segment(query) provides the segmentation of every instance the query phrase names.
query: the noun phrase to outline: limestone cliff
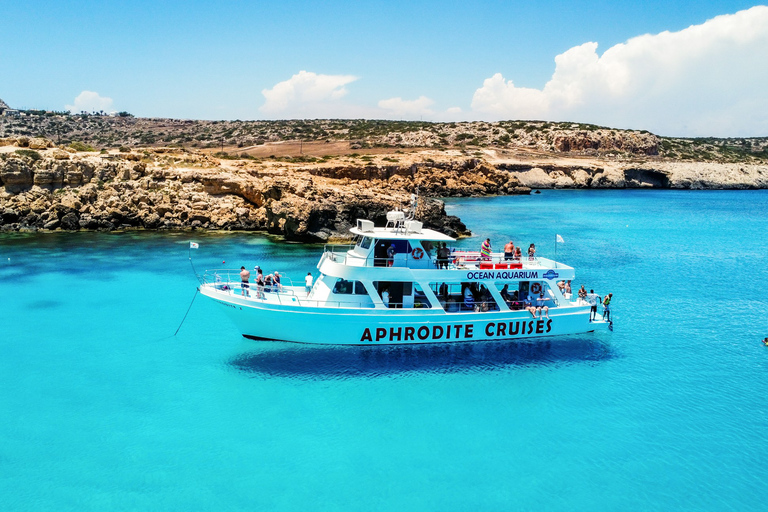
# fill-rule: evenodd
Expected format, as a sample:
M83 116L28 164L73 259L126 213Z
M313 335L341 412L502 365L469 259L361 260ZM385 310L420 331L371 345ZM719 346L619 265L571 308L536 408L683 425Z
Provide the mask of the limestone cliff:
M81 229L104 230L137 228L158 229L199 228L229 230L265 230L292 240L323 241L347 237L349 229L359 217L383 223L388 210L408 205L413 181L408 179L390 182L380 180L363 186L357 181L318 176L301 170L283 169L257 169L220 164L217 160L202 154L159 150L150 158L134 153L86 156L53 149L42 158L16 153L7 154L0 162L0 228L4 230L47 229L77 230ZM453 236L468 235L466 228L456 217L446 215L442 201L422 197L417 216L427 225ZM160 156L177 158L178 165L170 166Z

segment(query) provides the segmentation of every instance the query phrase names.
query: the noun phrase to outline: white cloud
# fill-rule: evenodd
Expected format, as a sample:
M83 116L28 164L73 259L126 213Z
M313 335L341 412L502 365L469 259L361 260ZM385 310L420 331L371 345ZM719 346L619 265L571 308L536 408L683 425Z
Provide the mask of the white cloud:
M73 113L78 113L82 111L90 112L101 111L109 112L112 106L113 102L112 98L100 96L97 92L87 91L82 91L74 100L74 105L65 105L65 109L70 111Z
M398 97L382 100L378 102L378 106L385 111L386 115L395 116L395 117L412 119L426 115L428 116L434 113L429 107L434 104L433 100L425 96L421 96L414 100L404 100Z
M640 128L666 135L748 136L768 134L768 95L765 91L768 80L768 6L759 6L730 15L723 15L680 31L640 36L609 48L599 57L596 42L586 42L555 57L555 71L549 82L541 89L517 87L499 73L485 80L482 87L475 91L472 102L473 111L487 119L537 119L581 121L619 127Z
M338 117L339 102L348 92L344 86L359 79L351 75L325 75L304 71L300 71L288 80L277 83L272 89L263 89L262 93L267 101L258 109L264 114L274 114L286 117Z

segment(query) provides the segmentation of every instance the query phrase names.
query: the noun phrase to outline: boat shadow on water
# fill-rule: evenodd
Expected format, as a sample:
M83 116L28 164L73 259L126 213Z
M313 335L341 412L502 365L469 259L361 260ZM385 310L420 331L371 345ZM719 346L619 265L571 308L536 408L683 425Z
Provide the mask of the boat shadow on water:
M413 345L366 346L329 346L290 344L275 342L260 342L259 350L240 354L226 362L230 367L251 377L284 377L304 380L390 377L404 374L435 373L446 374L492 372L514 367L555 366L583 363L595 364L617 357L610 345L594 337L588 336L582 337L574 336L548 340L507 341Z

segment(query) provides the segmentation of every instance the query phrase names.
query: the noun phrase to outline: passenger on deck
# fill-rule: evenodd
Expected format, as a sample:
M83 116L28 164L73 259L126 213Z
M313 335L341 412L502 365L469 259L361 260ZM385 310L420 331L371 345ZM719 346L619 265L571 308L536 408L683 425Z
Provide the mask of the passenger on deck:
M525 310L531 313L533 318L536 318L536 308L534 305L530 295L529 295L525 298L524 302L524 306Z
M395 245L391 244L389 248L387 250L387 265L388 267L392 267L394 262L394 258L396 251Z
M257 290L257 298L264 298L264 288L265 282L262 269L258 267L256 280Z
M514 259L516 261L520 261L522 258L522 254L521 249L519 246L515 248L515 252Z
M603 320L608 320L606 321L610 322L610 305L612 298L612 293L609 293L604 299L602 303L604 308L603 313Z
M438 295L440 300L445 302L446 303L448 302L449 296L449 291L447 283L443 283L439 286L439 290Z
M438 268L448 268L448 264L450 253L449 248L448 250L447 245L444 241L437 251L437 256Z
M535 244L531 243L528 249L528 254L529 260L534 260L536 251Z
M590 313L590 322L594 320L597 314L597 304L601 302L601 298L596 294L595 295L594 290L590 290L590 293L586 297L587 303L591 306Z
M271 274L267 274L264 278L264 291L269 292L273 291L272 290L273 279L273 275Z
M250 271L246 270L244 266L241 266L240 276L241 278L241 295L245 296L250 297L249 289L250 287L249 283L250 277Z
M543 314L548 318L549 303L552 299L546 295L544 289L542 289L538 298L536 299L537 303L537 308L536 308L540 318L543 318Z
M485 286L481 284L479 287L476 287L476 299L477 305L474 311L481 311L485 312L490 310L492 298L491 294Z
M281 279L280 274L276 271L275 270L273 277L273 282L275 286L275 290L279 292L280 291L282 291Z
M500 294L503 300L509 305L511 304L512 300L513 300L511 295L509 292L509 285L507 284L506 283L500 292Z
M586 300L587 292L583 283L578 291L578 301L579 303L587 301Z
M473 311L475 306L475 301L474 296L472 292L471 285L466 283L462 283L463 306L465 310Z
M557 284L558 287L561 293L565 293L565 281L559 281Z
M504 247L504 259L507 260L514 260L515 248L513 241L509 241Z
M490 260L492 251L490 238L486 238L486 240L482 243L480 251L480 260Z
M313 283L313 277L310 271L305 278L305 286L306 292L308 295L311 291Z
M571 280L566 281L564 297L567 299L570 299L572 295L571 282Z
M389 307L389 298L390 298L389 294L388 289L385 288L381 293L381 297L383 302L386 307Z

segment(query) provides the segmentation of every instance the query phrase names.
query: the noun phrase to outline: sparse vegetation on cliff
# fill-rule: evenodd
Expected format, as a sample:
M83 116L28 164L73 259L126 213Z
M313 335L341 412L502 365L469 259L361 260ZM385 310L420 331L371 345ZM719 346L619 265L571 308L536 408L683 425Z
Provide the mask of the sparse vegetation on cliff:
M440 123L373 120L211 121L135 118L126 112L112 116L88 114L71 115L58 112L26 111L18 118L0 118L0 137L46 137L62 145L78 142L100 149L168 146L215 150L229 155L265 157L258 151L266 145L289 142L299 143L299 150L295 156L302 156L302 144L326 145L331 148L334 143L345 142L349 150L405 149L426 148L444 150L520 149L620 159L637 156L689 161L694 160L721 162L755 162L768 160L768 138L696 139L660 137L643 130L620 130L583 123L526 121Z

